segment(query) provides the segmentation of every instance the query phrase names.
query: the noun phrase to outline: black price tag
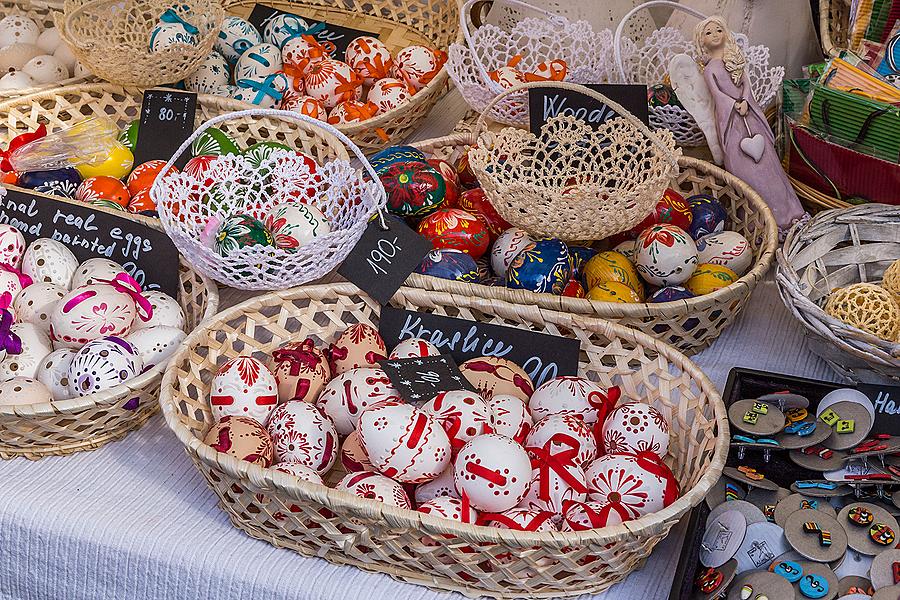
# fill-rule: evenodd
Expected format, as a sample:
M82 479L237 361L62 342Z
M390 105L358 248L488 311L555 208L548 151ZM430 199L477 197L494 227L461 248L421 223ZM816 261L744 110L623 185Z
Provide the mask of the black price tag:
M863 393L872 401L875 411L875 418L871 434L887 433L893 435L900 429L900 386L870 384L866 383L857 384L857 389Z
M382 368L388 375L393 385L407 402L415 404L422 404L428 401L441 392L459 390L477 391L460 371L452 357L445 355L427 357L378 361Z
M385 305L432 248L431 243L399 220L388 218L384 219L387 229L382 228L380 219L376 216L368 225L360 240L340 267L338 273L367 293L381 305Z
M344 61L346 50L350 42L356 38L362 36L380 37L380 32L375 32L360 30L315 20L297 13L280 10L256 3L247 20L263 33L266 25L271 18L283 14L289 14L299 17L309 24L310 28L314 30L313 36L321 43L325 44L329 43L335 45L335 51L332 57Z
M549 88L534 88L528 90L529 108L529 130L536 135L540 135L542 126L552 117L559 115L571 115L597 128L609 119L619 114L603 103L574 90ZM606 84L591 84L585 86L604 95L618 103L649 127L649 112L646 85Z
M151 160L169 160L194 130L197 97L196 93L164 89L153 89L144 91L138 134L134 153L136 166ZM180 170L190 158L190 152L184 152L175 163Z
M449 354L458 364L475 357L490 356L508 359L522 367L531 378L536 387L548 380L560 376L577 376L580 344L574 339L533 332L521 329L393 308L386 305L380 313L379 331L387 346L392 347L404 339L421 338L433 343L443 354Z
M39 238L49 238L61 242L71 250L80 261L101 257L119 263L146 290L159 290L177 298L179 286L179 253L165 233L130 218L95 209L86 204L66 201L35 194L29 191L6 188L6 195L0 201L0 223L11 225L21 231L28 244Z

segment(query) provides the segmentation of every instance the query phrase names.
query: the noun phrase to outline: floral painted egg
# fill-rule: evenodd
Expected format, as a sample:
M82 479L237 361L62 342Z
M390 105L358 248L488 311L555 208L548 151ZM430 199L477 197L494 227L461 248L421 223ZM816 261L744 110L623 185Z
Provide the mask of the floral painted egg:
M160 326L166 326L184 330L186 320L184 310L176 299L158 290L147 290L141 295L150 303L152 310L152 315L146 321L142 320L137 321L133 326L132 331Z
M568 532L584 531L617 525L635 519L635 512L630 508L625 506L621 501L611 502L602 502L588 501L586 502L570 502L566 504L563 520L561 524L561 531Z
M19 268L26 249L26 243L23 234L16 228L10 225L4 224L0 224L0 263L16 268Z
M270 18L266 23L263 32L263 37L265 41L280 48L290 39L308 33L310 26L305 20L293 14L282 13Z
M166 364L186 336L182 329L163 325L157 325L149 328L133 329L125 339L135 350L141 358L145 371L157 366Z
M490 356L472 358L459 365L460 370L475 388L484 400L489 401L495 395L513 395L526 403L534 391L534 385L531 379L523 369L515 363L507 359Z
M149 46L151 52L158 53L170 48L182 45L196 45L198 39L196 35L188 31L182 23L175 23L161 22L155 26L151 32Z
M583 287L580 282L574 279L570 279L566 284L561 293L562 296L577 298L584 298L586 295Z
M409 499L402 485L390 478L373 472L350 472L335 485L335 489L349 492L359 497L373 500L404 509L413 509Z
M288 342L273 352L269 367L277 382L279 402L285 402L291 400L302 400L308 402L315 402L323 388L331 378L331 369L324 353L315 347L315 343L312 339L308 338L300 342Z
M399 80L391 78L378 79L372 86L366 97L367 101L375 105L378 110L377 114L382 114L390 111L400 106L412 98L412 94L406 84Z
M232 137L222 130L216 127L209 127L200 134L191 146L191 152L193 157L202 157L200 156L212 157L228 155L240 155L241 151L237 143ZM151 164L156 165L158 161L148 161L147 165ZM162 168L161 166L155 169L157 175ZM129 186L132 178L129 176ZM134 172L141 168L137 167Z
M316 119L322 120L326 119L327 111L322 103L315 98L305 95L288 95L286 94L282 102L281 109L290 111Z
M555 60L543 61L538 64L531 73L526 73L526 80L530 82L535 81L561 81L565 80L568 70L568 65L564 60L556 59Z
M602 427L601 438L605 453L612 454L651 452L662 458L666 455L669 445L669 425L663 415L656 409L648 404L637 402L631 402L622 405L611 412Z
M75 288L57 302L50 317L50 337L59 346L77 348L91 341L107 336L125 336L131 329L136 318L150 318L143 308L136 303L135 296L139 296L139 290L131 289L120 283L114 285L100 283Z
M388 48L379 39L369 36L360 36L350 42L345 52L345 60L364 80L365 86L371 86L378 80L389 77L391 71L394 65L394 61Z
M483 399L476 393L463 390L441 392L423 405L421 409L434 417L447 433L453 451L457 450L474 437L493 432L493 415L491 410Z
M445 431L434 417L424 411L400 402L389 401L378 404L367 409L359 416L358 429L360 441L373 465L383 474L403 483L420 483L434 479L449 465L451 458L451 443Z
M74 398L75 394L70 390L69 381L69 370L76 353L75 349L63 348L54 351L47 355L41 362L35 377L49 389L54 400L64 400Z
M20 187L31 189L42 193L71 199L75 199L77 190L82 181L82 177L74 167L67 167L58 169L27 172L21 174L16 184Z
M129 191L121 181L115 178L107 176L100 176L86 179L80 184L76 192L76 199L82 202L91 203L100 200L107 200L115 203L123 207L127 206L130 199Z
M274 446L269 435L260 423L248 417L234 416L225 416L213 425L204 438L204 442L218 452L264 467L269 467L274 460Z
M439 496L419 505L416 511L429 514L442 518L452 520L463 523L475 523L478 519L478 511L469 507L459 499L446 496Z
M713 264L699 264L690 279L685 283L685 287L693 294L697 296L708 294L737 282L739 278L737 274L727 267Z
M262 37L259 32L250 22L235 16L226 16L223 22L214 47L217 51L223 55L230 64L235 64L240 56L253 47L263 42Z
M634 290L625 284L613 281L607 281L599 284L589 290L586 296L587 299L603 302L626 303L641 303L642 299Z
M439 172L444 180L446 188L444 206L448 208L456 207L460 192L461 185L454 166L444 160L434 158L430 158L426 161Z
M272 208L266 216L265 221L266 229L274 236L274 246L288 250L292 250L310 242L315 238L331 232L330 224L324 214L316 207L308 204L296 202L289 202L280 204Z
M396 163L415 161L428 163L427 156L420 150L411 146L390 146L373 155L369 160L374 170L380 175L384 173L388 167Z
M550 415L570 413L580 415L589 426L599 421L602 422L614 407L621 394L620 389L616 386L606 389L583 377L569 376L560 376L546 382L537 388L528 402L528 408L533 418L538 421Z
M443 67L447 59L447 53L424 46L412 45L399 51L395 60L394 75L404 81L414 89L418 91L430 83Z
M330 364L333 375L339 375L352 369L377 366L378 361L385 359L388 353L384 342L377 330L370 325L363 323L358 323L348 327L329 348L329 356Z
M405 217L423 217L437 210L445 200L446 187L441 174L424 160L394 161L377 171L387 193L387 208L390 213Z
M43 331L49 334L51 319L55 306L68 292L67 288L49 283L37 282L25 288L14 298L12 306L18 321L33 323Z
M648 283L659 286L679 285L687 281L694 272L698 262L697 249L694 240L681 228L671 225L655 225L641 232L637 240L636 269Z
M510 227L504 231L498 236L493 245L491 251L491 267L496 274L505 274L512 263L520 253L535 242L526 231L522 229L514 227Z
M387 401L401 401L399 393L394 387L386 373L381 368L357 368L337 375L327 383L315 402L316 406L331 419L340 435L347 435L356 428L361 414L368 408L376 404Z
M375 116L378 111L378 107L371 102L361 102L354 99L339 103L328 115L328 123L334 125L363 122Z
M122 338L109 336L86 343L73 357L69 371L69 389L73 396L83 397L116 387L134 377L142 371L143 365L141 358L132 346Z
M441 355L439 349L429 341L419 338L409 338L398 343L391 352L388 358L392 360L414 358L418 358Z
M294 476L302 480L321 485L325 485L320 475L314 470L300 462L292 461L284 461L279 463L272 465L271 469Z
M480 282L480 277L477 262L469 255L459 250L449 249L430 251L415 269L416 273L449 280L470 283L476 283Z
M266 426L275 447L275 457L277 461L294 461L316 470L320 475L326 473L335 462L338 450L338 437L333 423L312 404L299 400L290 400L277 406L270 415Z
M166 166L166 161L160 160L152 160L141 164L134 168L127 180L127 187L129 194L135 194L143 190L149 189ZM178 169L173 166L168 173L177 173Z
M459 250L468 254L475 259L479 258L487 251L490 240L488 231L484 224L472 214L460 209L452 208L439 210L424 218L418 225L417 232L431 242L435 249L448 249Z
M721 203L712 196L707 194L699 194L687 198L692 214L692 219L689 233L696 241L706 235L723 231L727 217L727 213Z
M612 251L605 251L597 254L585 263L583 271L586 286L589 290L604 282L618 282L626 285L636 292L639 298L643 298L644 290L643 285L636 269L629 259L622 254Z
M502 218L487 198L484 192L480 187L472 190L468 190L461 194L457 202L457 207L466 211L474 215L486 226L491 237L491 239L495 239L505 231L511 228L510 224Z
M230 69L227 61L224 56L217 51L213 50L204 60L198 68L198 69L184 79L185 89L199 93L208 94L214 93L218 89L229 84L230 78Z
M584 470L571 462L564 450L559 455L545 454L531 461L535 466L525 495L518 507L536 511L548 511L554 514L550 519L557 525L562 522L564 508L568 502L582 502L586 500L588 490Z
M329 57L329 48L320 43L312 35L302 35L304 36L294 37L286 41L282 49L282 54L285 65L289 65L297 76L304 77L310 65L322 61Z
M231 98L259 107L272 109L280 106L290 84L286 76L281 73L275 73L252 79L241 79L237 81L237 86L231 91Z
M717 233L709 234L697 240L698 260L699 264L713 264L727 267L740 276L746 273L753 263L753 251L747 239L738 232L730 231L724 231Z
M648 87L648 103L650 107L669 106L681 106L680 102L677 97L674 90L671 86L662 84L656 84Z
M522 444L534 423L533 419L527 408L526 404L521 398L511 395L495 394L486 401L493 416L493 426L494 432L513 439L518 443Z
M695 297L692 293L683 287L677 286L668 286L658 290L651 295L647 301L651 303L658 303L689 299Z
M560 294L570 277L570 269L568 249L565 243L557 239L543 239L535 242L519 253L510 265L506 273L506 286L515 289L522 289L538 293L547 293Z
M20 377L16 377L0 383L0 406L11 406L15 405L19 406L45 403L54 400L49 389L42 383L32 378Z
M52 342L45 333L36 325L32 323L17 323L10 326L10 331L21 340L22 352L18 354L6 354L0 364L0 381L5 381L17 377L35 378L42 362L53 350Z
M48 238L42 238L35 241L28 246L22 258L21 267L22 272L31 277L34 282L50 283L69 289L74 274L79 264L73 253L66 246L59 242Z
M490 79L499 85L504 89L509 89L527 82L525 75L523 72L510 66L505 66L488 73Z
M590 428L585 422L581 416L573 414L556 414L537 421L526 438L525 447L534 458L545 452L555 455L562 452L571 455L573 463L579 466L583 466L595 459L598 454L597 442Z
M264 424L278 402L277 383L274 376L262 362L249 356L240 356L230 360L219 368L211 383L210 406L214 418L220 419L228 415L248 417Z
M416 503L420 505L424 503L440 497L449 497L458 499L462 498L456 488L454 467L452 462L438 477L430 481L417 485L415 489L414 498Z
M283 66L281 51L272 44L263 42L250 48L239 57L234 69L234 81L239 85L241 80L260 80L269 75L275 74L282 70Z
M498 434L484 434L476 437L468 442L459 452L453 464L456 486L460 493L467 496L472 507L489 512L502 512L517 506L524 496L530 482L532 469L530 460L524 449L512 439Z
M80 265L72 278L72 288L99 283L107 283L113 280L120 274L124 274L125 272L121 265L111 260L104 258L93 258L86 261Z
M303 79L308 95L320 100L327 109L332 109L339 103L348 100L356 100L360 99L363 80L350 66L343 62L328 58L309 64L306 70Z
M662 198L656 203L655 212L654 224L667 224L674 225L686 231L689 230L692 220L692 212L689 204L681 194L670 188L664 191Z
M654 455L638 456L628 454L605 455L592 462L585 470L589 491L588 497L592 501L604 504L616 504L617 510L623 510L626 517L623 521L632 519L661 510L676 500L679 493L677 481L669 468Z
M621 254L633 263L637 250L635 240L625 240L616 245L613 249L613 251Z
M213 246L217 253L224 257L242 248L257 246L274 246L274 238L261 221L249 215L244 214L230 217L224 220L217 228L212 238Z
M370 472L376 472L375 468L371 463L362 446L359 440L358 432L354 429L346 437L341 447L340 460L343 467L349 473L365 471Z

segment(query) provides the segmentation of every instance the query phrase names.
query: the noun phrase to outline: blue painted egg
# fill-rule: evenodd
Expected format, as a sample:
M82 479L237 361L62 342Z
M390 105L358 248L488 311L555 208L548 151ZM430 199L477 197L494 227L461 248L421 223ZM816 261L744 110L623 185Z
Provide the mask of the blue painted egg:
M687 198L691 210L692 218L689 230L691 237L696 240L708 234L723 231L727 214L721 203L709 194L699 194Z
M559 239L544 239L533 243L520 252L508 268L506 277L507 287L526 290L541 293L561 294L569 280L571 272L570 257L567 245Z
M414 272L444 279L472 283L479 283L479 269L477 264L471 256L463 252L449 249L432 250L421 262Z
M235 64L240 56L250 48L263 42L262 37L258 30L250 22L235 16L227 16L223 22L215 44L215 49L225 57L229 64Z
M234 69L234 79L236 84L240 85L241 80L259 80L283 70L283 61L279 48L271 44L261 43L247 50L238 60Z
M20 175L17 186L47 194L71 199L75 199L76 190L82 181L81 176L75 168L70 167L59 169L28 172Z
M289 86L288 78L282 73L275 73L263 77L250 79L241 79L237 81L237 86L231 90L231 98L267 109L277 108L280 104Z
M568 246L570 257L570 261L571 275L573 279L579 279L581 275L584 264L599 252L591 247L577 246Z
M694 297L692 293L685 288L680 286L668 286L660 289L655 292L648 298L648 302L655 303L669 302L678 300L682 300Z

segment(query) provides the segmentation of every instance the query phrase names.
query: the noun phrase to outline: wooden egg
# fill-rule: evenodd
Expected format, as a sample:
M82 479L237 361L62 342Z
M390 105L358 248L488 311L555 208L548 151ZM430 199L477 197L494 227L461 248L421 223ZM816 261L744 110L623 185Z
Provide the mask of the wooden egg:
M753 262L753 251L747 239L739 233L732 231L725 231L707 235L697 240L698 260L699 264L714 264L727 267L740 276L744 275L749 269Z
M487 198L484 192L480 187L472 190L468 190L462 193L459 197L457 203L458 208L462 209L476 216L487 228L492 240L495 239L505 231L511 228L510 224L502 218Z
M222 418L211 427L204 438L204 442L218 452L264 467L270 466L274 459L274 447L268 432L256 421L248 417L234 416L229 415Z
M689 204L681 194L668 187L664 193L662 198L656 203L655 212L654 224L668 224L676 226L683 230L689 231L692 220L692 212Z
M127 180L127 186L128 192L132 195L144 190L149 190L166 165L166 161L160 160L152 160L141 164L134 168ZM177 167L173 166L167 173L178 173Z
M586 262L583 270L585 283L588 290L606 282L618 282L624 284L633 290L639 298L643 299L644 288L637 270L628 258L624 255L614 251L605 251L597 254Z
M534 385L527 373L515 363L507 359L490 356L485 356L467 360L459 366L460 370L479 393L484 400L488 401L495 395L512 395L526 403L534 391Z
M280 462L285 461L297 462L313 469L321 475L329 471L336 459L338 450L338 437L333 423L312 404L299 400L290 400L277 406L272 412L267 422L266 427L272 439L275 450L275 459Z
M449 249L430 251L416 268L415 272L421 274L444 279L469 283L478 283L481 279L476 261L468 254L459 250Z
M29 172L21 174L16 185L51 195L75 199L77 191L82 181L82 177L76 169L72 167L67 168Z
M723 266L711 264L699 264L690 279L685 283L685 287L696 296L707 294L735 283L739 278L735 272L728 268Z
M423 219L418 226L418 233L430 241L435 249L449 249L462 251L477 259L481 257L487 251L490 240L488 231L485 225L472 214L460 209L452 208L439 210Z
M541 293L561 294L569 278L571 270L567 246L559 239L543 239L534 242L520 252L512 262L507 270L505 279L507 287Z
M641 232L637 241L636 268L646 282L659 286L679 285L690 279L697 265L698 259L696 244L684 230L672 225L655 225Z
M383 340L377 330L369 324L357 323L347 328L330 347L329 352L330 365L333 375L339 375L352 369L364 367L376 367L379 360L385 359L388 353Z
M496 274L504 274L520 252L535 242L526 231L522 229L514 227L510 227L504 231L498 236L491 249L491 267Z

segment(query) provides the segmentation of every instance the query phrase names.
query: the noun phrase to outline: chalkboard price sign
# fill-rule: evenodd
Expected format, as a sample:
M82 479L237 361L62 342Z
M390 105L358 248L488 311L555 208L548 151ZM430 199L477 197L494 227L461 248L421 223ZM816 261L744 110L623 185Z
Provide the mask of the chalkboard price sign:
M536 135L540 134L542 126L552 117L559 115L570 115L591 125L596 129L609 119L613 118L619 114L601 102L574 90L551 88L533 88L528 90L530 131ZM585 86L606 96L622 106L645 124L649 124L649 113L646 85L603 84Z
M407 402L414 404L422 404L428 401L441 392L459 390L477 391L460 371L453 359L447 355L417 358L387 360L379 361L380 366L388 375L393 385Z
M73 252L79 261L102 257L118 263L146 290L159 290L177 298L179 286L179 254L171 241L164 233L137 221L92 208L90 205L63 201L17 189L0 188L0 224L10 225L20 230L29 244L39 238L48 238L61 242Z
M283 14L289 14L299 17L309 24L311 33L323 45L333 44L336 50L331 57L341 60L345 60L345 53L349 43L358 37L363 36L379 37L379 33L356 29L314 20L299 14L283 11L256 3L247 20L252 24L262 33L266 25L273 17Z
M151 89L144 92L141 114L135 150L135 166L151 160L169 160L181 145L192 133L194 129L197 97L196 93L164 89ZM175 163L181 169L190 158L189 153L184 153Z

